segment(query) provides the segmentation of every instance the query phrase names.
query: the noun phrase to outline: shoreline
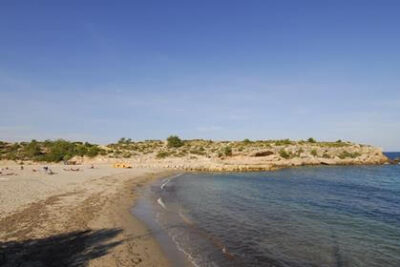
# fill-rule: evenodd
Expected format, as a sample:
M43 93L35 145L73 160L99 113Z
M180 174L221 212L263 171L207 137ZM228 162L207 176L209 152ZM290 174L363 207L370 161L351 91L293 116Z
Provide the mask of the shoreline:
M167 184L167 180L157 181L152 189L153 216L178 247L185 249L184 254L202 267L201 263L210 259L219 262L223 261L226 252L237 256L238 266L244 266L239 263L243 257L253 263L262 258L265 264L267 259L271 259L271 265L280 265L278 261L273 261L278 254L256 254L266 246L256 247L257 236L251 236L250 242L246 243L249 247L254 245L253 258L244 256L247 252L241 242L245 242L249 232L267 233L262 240L267 240L271 237L271 246L277 246L282 245L282 251L291 251L286 257L278 258L283 261L287 260L294 265L303 256L295 254L299 250L296 244L303 244L301 237L308 241L307 235L311 233L321 234L321 240L332 240L328 242L321 242L321 247L326 248L324 259L318 257L318 244L315 248L316 253L305 254L304 260L316 261L319 265L337 265L337 260L342 254L344 259L357 261L357 257L363 258L363 246L358 247L360 254L354 256L349 253L342 252L338 255L330 250L337 247L338 238L342 241L342 237L337 237L333 231L340 231L343 224L341 215L348 214L347 221L348 232L360 230L353 223L358 220L364 218L372 227L375 223L370 222L370 211L362 209L363 205L358 206L358 201L349 201L349 207L343 208L344 203L340 202L344 194L355 200L359 200L357 193L363 188L363 199L370 201L371 188L383 186L380 192L385 192L386 183L379 184L374 177L381 177L377 173L381 174L394 184L393 179L396 175L387 171L394 169L398 170L397 166L370 166L366 165L349 167L333 166L307 167L298 171L290 168L280 173L250 174L249 179L238 179L243 174L226 174L216 173L219 178L207 177L201 180L201 176L209 176L203 173L194 174L194 177L171 182ZM295 232L294 236L300 236L295 243L285 243L285 236L280 240L280 230L281 225L286 230ZM252 200L255 194L249 194L259 189L261 193L269 189L271 197L264 198L264 193L258 194L258 203L263 205L255 205L250 201L232 201L231 195L240 200ZM326 219L326 210L321 210L323 204L329 211L338 213L334 222L338 228L323 227L328 223L332 223L331 217ZM395 240L391 235L392 223L388 221L386 234L389 239L381 239L389 244ZM246 221L244 214L249 214L255 216L251 211L254 207L258 207L258 214L262 217L256 217L250 221ZM222 237L219 247L202 240L199 235L209 241L215 240L213 234ZM320 226L310 229L310 217L310 213L319 215L311 219L320 222ZM257 229L259 220L265 217L271 218L263 227ZM243 235L236 240L231 231L235 230L239 231L244 227ZM188 218L190 222L190 230L186 231L184 218ZM292 215L297 216L304 213L303 219L300 224ZM304 200L304 195L308 198L314 195L318 195L310 203ZM192 229L205 227L207 232L205 236L199 231ZM380 229L365 227L365 231L376 230L373 234L380 233ZM319 243L316 239L301 248L306 252L307 245ZM376 210L376 219L380 222L382 214ZM270 212L265 212L265 206L271 203ZM274 225L279 231L266 231ZM222 253L216 253L215 247L222 248ZM231 264L221 264L221 266L236 266L233 261ZM299 201L287 198L288 193ZM360 212L348 213L348 209L353 209ZM264 178L271 179L272 183L266 183ZM395 254L390 254L392 259L397 259ZM225 204L221 203L225 192ZM395 201L391 210L395 213ZM179 213L184 205L183 216ZM291 179L298 173L298 179ZM385 209L386 200L381 203ZM271 199L279 201L276 205ZM238 198L243 195L250 198ZM332 198L325 199L326 194ZM372 261L379 258L370 257ZM226 207L221 210L215 207ZM379 198L380 194L372 196ZM227 177L217 181L220 177ZM209 200L203 205L205 199ZM230 248L228 244L234 244ZM296 227L291 226L296 223ZM300 233L305 233L303 237ZM342 251L352 251L347 249ZM336 190L332 191L333 186ZM161 200L158 204L157 199Z
M174 171L157 169L147 169L119 170L119 172L105 168L106 175L87 178L79 177L67 184L54 180L54 184L62 186L50 194L43 191L45 198L25 204L16 206L0 217L0 266L15 266L19 264L54 266L68 265L91 266L171 266L169 261L151 232L146 225L133 215L131 211L140 193L139 189L152 182L175 173ZM23 182L30 179L22 177L11 177L7 180L0 181L3 192L8 183L11 189L13 182L24 186ZM11 196L3 195L0 199L0 212L12 200ZM56 176L44 177L46 183L51 184L48 180L60 178ZM22 199L24 190L30 190L24 187L20 195ZM40 183L30 182L35 185Z
M64 166L57 164L49 165L57 174L50 176L34 173L39 177L31 177L30 168L38 168L39 165L26 166L24 171L16 176L1 176L0 183L0 266L14 266L22 260L30 262L45 262L49 265L59 265L77 262L81 265L96 266L172 266L170 259L148 224L132 212L137 203L138 199L142 197L144 187L149 186L158 180L178 174L191 172L173 169L151 168L141 169L113 169L107 165L99 166L97 170L88 170L89 166L81 165L82 170L78 173L61 173ZM33 193L44 193L40 199L34 199L28 194L28 203L15 205L7 212L7 204L15 204L15 199L23 199L27 192L36 190L36 186L38 191ZM4 193L9 185L11 190L14 182L25 189L14 195L13 191L7 196L11 197L8 202L4 200ZM44 190L42 184L59 189L48 192ZM17 164L9 169L17 171ZM281 169L301 166L288 166ZM161 185L162 190L166 185ZM92 176L91 171L95 171Z

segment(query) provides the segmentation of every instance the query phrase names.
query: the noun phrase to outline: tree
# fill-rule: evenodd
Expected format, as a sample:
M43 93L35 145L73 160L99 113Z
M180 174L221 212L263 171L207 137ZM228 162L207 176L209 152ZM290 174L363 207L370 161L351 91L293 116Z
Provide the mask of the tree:
M247 138L242 141L244 144L249 144L252 142Z
M167 146L171 148L177 148L183 146L183 142L179 137L175 135L172 135L167 138Z
M310 143L316 143L316 140L314 138L310 137L310 139L309 137L307 141Z
M28 159L31 159L41 155L41 149L39 144L36 140L32 140L24 149L25 154Z

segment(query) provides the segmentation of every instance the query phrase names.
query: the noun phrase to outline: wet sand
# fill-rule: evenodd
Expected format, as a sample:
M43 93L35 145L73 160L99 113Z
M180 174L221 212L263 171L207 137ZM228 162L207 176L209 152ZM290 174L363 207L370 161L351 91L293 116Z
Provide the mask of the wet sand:
M169 266L170 264L152 234L145 225L132 215L131 210L141 188L146 184L156 179L172 175L172 172L159 169L113 169L109 165L97 166L93 169L88 166L72 166L80 171L64 171L71 166L56 165L48 166L55 174L49 175L42 169L42 165L27 166L21 171L18 166L8 166L9 170L4 170L5 165L0 176L0 266L142 266Z

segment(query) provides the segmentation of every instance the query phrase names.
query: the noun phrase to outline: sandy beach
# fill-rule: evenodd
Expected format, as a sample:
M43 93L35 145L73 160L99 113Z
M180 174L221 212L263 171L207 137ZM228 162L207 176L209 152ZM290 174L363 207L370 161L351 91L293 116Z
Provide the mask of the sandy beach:
M145 225L133 216L130 211L139 193L139 188L155 179L173 174L172 172L159 169L115 169L108 165L95 165L93 169L88 165L72 166L80 171L70 171L71 166L66 166L59 164L47 165L55 173L51 175L43 170L43 165L26 165L22 171L18 165L11 165L6 162L1 164L2 172L0 179L0 265L5 266L142 266L168 266L169 262Z

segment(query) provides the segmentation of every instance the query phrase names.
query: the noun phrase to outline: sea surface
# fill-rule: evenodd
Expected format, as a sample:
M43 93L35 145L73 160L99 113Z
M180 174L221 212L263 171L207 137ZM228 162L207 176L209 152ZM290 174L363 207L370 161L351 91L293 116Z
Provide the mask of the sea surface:
M149 225L176 266L371 266L400 266L400 165L384 165L382 166L334 166L290 168L272 172L242 173L187 173L162 180L148 188L147 192L133 211Z
M400 158L400 152L384 152L385 155L390 159L396 159Z

